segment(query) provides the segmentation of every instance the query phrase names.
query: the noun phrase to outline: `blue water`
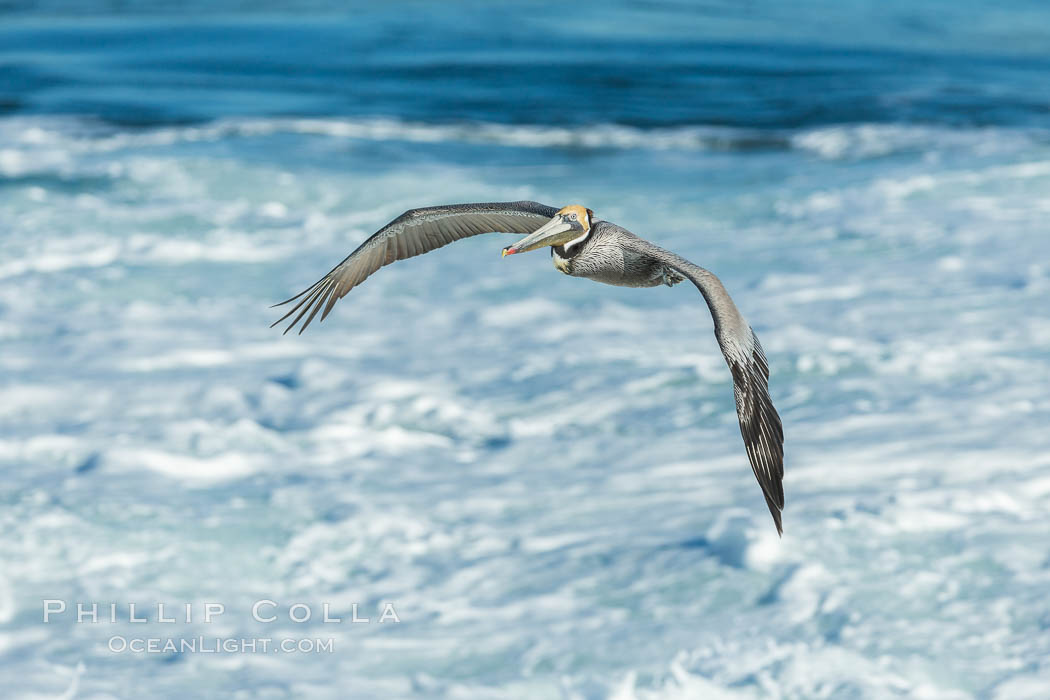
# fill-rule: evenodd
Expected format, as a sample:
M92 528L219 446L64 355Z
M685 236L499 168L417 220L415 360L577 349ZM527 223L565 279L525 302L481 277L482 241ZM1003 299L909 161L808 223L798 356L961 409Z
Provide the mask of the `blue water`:
M28 2L0 1L0 582L0 679L10 697L479 698L1045 698L1050 687L1050 398L1050 236L1050 6L1037 2L368 3L166 2ZM687 289L624 290L560 276L543 253L500 260L508 235L481 236L380 271L299 338L270 330L275 303L313 282L383 223L415 205L524 198L560 205L578 203L718 273L763 341L786 434L785 537L777 538L740 444L728 375L700 296ZM200 637L335 640L332 653L117 652L111 639ZM100 604L100 622L42 621L43 599ZM194 607L192 622L160 623L156 604ZM276 622L257 622L249 613L255 600L278 602ZM312 606L311 623L288 620L294 603ZM216 621L200 620L205 602L226 605ZM377 622L383 603L392 603L401 622ZM136 603L151 622L129 623L127 603ZM319 623L324 603L343 624ZM353 604L370 623L349 623Z
M338 14L339 3L302 13L277 15L267 9L237 12L239 3L204 3L173 18L162 3L139 14L99 11L82 14L85 3L20 12L17 2L0 29L4 82L0 84L0 106L8 113L93 115L123 125L146 125L250 115L385 116L429 122L473 121L528 124L578 124L611 123L641 126L712 125L776 129L859 122L912 122L954 125L1047 125L1045 76L1050 66L1050 12L1040 2L1014 3L1013 11L985 3L931 2L916 10L913 3L810 2L787 9L776 3L630 3L518 4L362 3Z

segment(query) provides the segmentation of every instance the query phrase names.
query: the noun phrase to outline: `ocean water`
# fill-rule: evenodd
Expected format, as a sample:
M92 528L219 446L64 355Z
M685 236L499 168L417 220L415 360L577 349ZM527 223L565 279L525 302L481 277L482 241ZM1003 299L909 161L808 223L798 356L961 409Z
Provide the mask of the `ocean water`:
M1050 692L1050 150L1050 7L1038 2L573 3L304 3L294 11L269 2L7 2L0 2L0 672L6 698L542 698L634 700L709 698L1046 698ZM786 436L784 538L777 537L739 440L730 382L701 297L691 288L619 289L559 275L544 252L500 260L508 235L481 236L382 270L300 337L267 327L280 315L268 306L308 286L382 224L415 205L527 198L555 205L578 203L718 273L764 343ZM310 652L113 651L113 638L332 640L333 649ZM75 622L75 603L99 603L99 622ZM43 622L44 600L66 601L67 611ZM311 621L291 621L292 605L309 606ZM204 623L206 603L226 610ZM158 602L180 619L162 623ZM129 622L129 602L148 622ZM378 619L388 603L400 621Z

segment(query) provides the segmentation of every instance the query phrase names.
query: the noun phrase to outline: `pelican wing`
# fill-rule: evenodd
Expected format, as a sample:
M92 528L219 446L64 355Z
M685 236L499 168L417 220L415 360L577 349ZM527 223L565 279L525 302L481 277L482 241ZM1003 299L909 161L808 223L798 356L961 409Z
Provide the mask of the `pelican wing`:
M409 210L389 223L367 239L345 259L321 279L299 294L277 305L281 306L298 300L284 316L276 321L274 326L297 313L284 332L288 333L305 315L300 334L323 307L322 321L327 317L336 301L380 268L393 262L423 254L464 238L488 232L531 233L558 213L556 208L530 201L446 205Z
M627 244L633 251L658 259L690 280L702 293L713 316L715 336L733 376L737 414L748 457L778 531L782 534L782 510L784 506L783 477L783 434L782 423L768 393L769 368L761 344L720 281L713 273L640 238L635 237Z

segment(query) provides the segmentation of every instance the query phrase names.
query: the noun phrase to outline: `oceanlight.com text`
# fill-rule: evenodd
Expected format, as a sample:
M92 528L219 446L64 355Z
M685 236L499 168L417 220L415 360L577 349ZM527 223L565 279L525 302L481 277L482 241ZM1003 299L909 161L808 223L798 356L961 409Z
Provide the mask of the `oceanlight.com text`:
M318 639L306 638L301 639L247 638L198 637L176 638L147 638L116 635L108 639L108 650L114 653L149 654L197 653L232 654L255 653L282 653L287 654L334 653L334 638Z

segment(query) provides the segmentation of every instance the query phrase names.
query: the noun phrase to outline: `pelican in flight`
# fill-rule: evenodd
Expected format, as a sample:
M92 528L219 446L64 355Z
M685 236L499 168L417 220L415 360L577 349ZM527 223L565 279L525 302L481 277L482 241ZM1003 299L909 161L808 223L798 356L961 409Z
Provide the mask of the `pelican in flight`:
M597 219L591 210L574 204L560 209L530 201L447 205L409 210L376 232L319 281L280 305L296 302L274 326L294 315L285 333L301 321L300 334L320 311L323 322L337 301L383 266L431 251L461 239L493 231L529 235L502 250L504 256L550 247L554 266L564 274L618 286L639 287L672 286L687 278L702 293L714 320L714 334L732 374L738 419L747 454L779 534L782 530L783 488L783 434L781 421L768 393L769 368L760 342L716 275L607 221Z

